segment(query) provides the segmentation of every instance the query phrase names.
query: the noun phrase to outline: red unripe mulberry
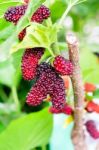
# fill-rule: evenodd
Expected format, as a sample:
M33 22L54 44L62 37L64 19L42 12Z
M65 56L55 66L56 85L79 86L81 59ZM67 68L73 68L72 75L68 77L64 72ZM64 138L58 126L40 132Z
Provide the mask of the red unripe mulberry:
M47 92L45 86L43 85L41 80L37 80L39 81L34 85L36 86L33 86L27 96L26 103L31 106L36 106L40 105L47 96Z
M20 41L22 41L26 34L26 28L24 29L19 33L18 37Z
M73 110L70 106L69 107L66 103L62 109L57 109L54 107L53 106L49 108L49 112L53 113L54 114L58 114L63 113L69 115L71 115L73 112Z
M33 15L31 19L31 21L35 22L42 23L44 19L46 19L50 16L50 12L49 8L45 7L47 6L41 5L41 7L39 7L35 13Z
M22 75L25 80L32 80L36 75L36 71L39 60L43 54L44 52L44 48L35 48L31 49L26 49L25 53L23 54L22 61L21 69L22 71Z
M57 56L54 61L54 66L57 71L62 75L71 75L73 71L73 65L71 61L66 59L65 58L61 56Z

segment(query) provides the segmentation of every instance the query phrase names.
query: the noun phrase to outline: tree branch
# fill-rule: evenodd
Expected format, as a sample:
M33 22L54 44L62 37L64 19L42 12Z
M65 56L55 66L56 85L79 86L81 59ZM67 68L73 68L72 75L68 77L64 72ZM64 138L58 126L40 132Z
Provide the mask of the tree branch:
M72 134L72 138L75 149L76 150L86 150L87 148L86 149L86 144L84 140L83 124L83 120L84 104L84 92L83 83L82 79L80 66L79 63L79 50L78 41L74 35L72 34L68 34L66 37L67 45L68 43L69 53L69 57L72 62L74 67L72 76L71 77L72 84L73 88L74 96L74 126Z

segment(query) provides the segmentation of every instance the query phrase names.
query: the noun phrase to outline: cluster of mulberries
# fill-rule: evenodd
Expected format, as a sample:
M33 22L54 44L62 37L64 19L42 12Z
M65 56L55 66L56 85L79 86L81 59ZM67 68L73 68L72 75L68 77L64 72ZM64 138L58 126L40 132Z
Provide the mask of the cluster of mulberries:
M87 121L85 125L86 125L86 128L90 135L95 139L99 139L99 132L96 127L95 122L92 120L88 120L90 121Z
M20 5L22 6L18 6L12 7L10 8L6 11L4 16L7 21L12 22L16 25L22 16L24 15L28 5ZM50 11L46 6L42 5L41 6L41 7L37 9L37 10L32 16L31 21L33 22L42 23L43 21L43 20L47 19L50 15ZM26 29L24 29L18 36L20 41L22 41L26 33Z
M27 49L26 49L23 55L22 60L21 71L22 69L22 75L25 80L31 80L35 78L36 79L36 83L35 84L31 89L27 96L26 101L28 105L35 106L40 105L44 99L46 99L49 94L52 103L52 107L50 108L50 112L55 113L61 113L70 114L72 113L72 109L66 105L65 98L66 98L65 87L64 82L60 75L71 75L73 70L73 66L71 62L63 57L61 56L57 56L54 61L53 66L52 66L48 63L43 63L39 64L39 61L41 57L44 53L45 49L43 48L31 48ZM20 19L25 13L28 5L29 0L25 0L23 1L27 4L24 5L12 7L10 8L6 11L4 16L7 21L12 22L16 25ZM33 22L41 23L50 16L50 11L46 6L42 5L41 6L41 7L37 9L35 13L32 15L31 20ZM18 36L18 37L21 42L26 34L26 27Z
M53 67L47 63L43 63L38 66L37 75L37 80L36 84L31 90L27 97L27 102L28 104L33 106L38 105L38 100L40 104L45 98L46 98L48 94L50 95L53 107L57 109L62 109L64 107L65 103L65 90L64 83L61 77L58 75ZM38 88L38 91L37 90L35 95L34 91L36 87L36 91ZM37 96L37 95L42 96L41 97L41 98ZM40 93L38 92L41 92L41 95L40 95ZM38 93L39 93L38 95L37 93ZM36 103L37 101L37 105Z
M64 113L69 115L72 114L72 110L71 107L67 106L66 101L65 103L66 99L65 86L63 80L60 76L59 73L57 73L56 69L53 67L48 63L47 63L44 62L39 65L38 66L36 70L37 74L36 72L36 76L37 80L36 83L31 89L27 96L27 100L26 101L28 105L35 106L40 105L43 101L43 100L47 98L47 95L50 95L51 100L52 104L52 107L50 108L50 112L55 113Z
M32 78L36 77L36 81L35 85L31 88L30 92L28 93L26 101L28 105L35 106L40 105L43 101L43 100L47 98L48 94L50 96L52 104L52 107L50 108L50 112L55 113L64 113L69 115L73 112L72 111L71 107L67 106L65 100L66 102L66 97L64 81L63 80L60 76L61 75L57 72L56 68L52 67L49 63L46 63L44 62L38 65L38 60L42 55L44 51L41 51L41 49L39 49L39 58L38 55L38 50L36 49L34 50L30 50L32 51L26 50L26 51L23 57L22 62L22 72L24 79L29 80L34 79ZM35 51L35 55L34 53Z

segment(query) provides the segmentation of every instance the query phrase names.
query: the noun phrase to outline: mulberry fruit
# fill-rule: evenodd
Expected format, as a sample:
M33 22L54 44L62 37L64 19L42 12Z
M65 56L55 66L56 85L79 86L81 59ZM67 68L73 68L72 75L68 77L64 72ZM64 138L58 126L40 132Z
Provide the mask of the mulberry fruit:
M31 90L28 94L27 96L26 103L31 106L37 106L41 104L43 100L47 97L47 91L44 85L43 85L41 80L38 80L35 86L33 86Z
M26 34L26 28L24 29L19 33L18 37L20 41L22 41Z
M34 13L31 19L32 22L42 23L43 21L42 15L35 13Z
M27 5L23 5L19 6L11 7L6 11L4 16L7 21L12 22L15 24L17 24L17 23L22 16L24 15L27 8Z
M56 114L63 113L69 115L71 115L73 112L72 108L66 104L65 104L63 108L61 109L57 109L53 107L50 107L49 112Z
M73 113L73 109L68 105L66 103L62 110L63 113L69 115L71 115Z
M85 125L86 125L86 128L89 133L94 139L98 139L99 137L99 132L96 128L96 126L93 120L88 120L90 121L87 121Z
M47 19L50 15L50 11L49 8L45 7L47 6L42 5L41 6L37 11L38 14L41 14L43 19Z
M73 65L71 61L70 60L66 60L65 58L61 56L57 56L54 61L54 66L57 71L62 75L71 75L73 71Z
M36 71L39 59L40 59L44 52L44 48L34 48L32 49L26 49L26 50L22 58L22 66L21 66L23 78L26 80L32 80L36 75Z
M41 7L37 9L37 10L33 15L31 19L31 21L35 22L42 23L44 19L47 19L50 15L50 11L46 6L42 5L41 6Z
M57 74L55 70L49 63L44 62L42 63L38 66L37 73L38 76L43 75L41 74L45 72L47 74L48 73L52 73L52 71L54 76L55 74L55 77L58 76L58 72Z
M51 92L50 93L52 99L52 103L53 107L55 107L57 109L62 109L64 107L65 103L65 96L66 96L65 92L65 88L63 80L61 77L57 77L57 79L55 80L53 88Z
M43 63L39 66L38 71L38 76L42 75L41 76L43 77L43 81L47 90L49 95L51 96L53 108L54 107L58 109L60 109L64 107L65 101L65 96L66 96L65 92L65 88L63 80L58 74L52 66L46 63Z
M41 103L47 96L49 94L51 98L51 103L52 101L53 108L60 109L62 109L64 107L65 103L65 90L64 83L62 79L57 73L55 70L50 64L46 63L40 63L42 64L38 65L37 72L37 79L36 84L32 89L28 95L27 99L27 103L30 105L35 106ZM37 91L35 92L34 93L35 89L35 87ZM36 95L37 93L37 97ZM36 101L37 99L37 103Z
M58 114L62 113L62 110L61 109L57 109L52 106L52 107L49 108L49 112L53 114Z
M57 80L57 75L53 67L49 64L44 62L45 63L41 63L38 67L37 72L37 78L41 80L43 85L46 87L48 95L49 93L50 95L51 90L52 92L53 86L54 85L56 78Z

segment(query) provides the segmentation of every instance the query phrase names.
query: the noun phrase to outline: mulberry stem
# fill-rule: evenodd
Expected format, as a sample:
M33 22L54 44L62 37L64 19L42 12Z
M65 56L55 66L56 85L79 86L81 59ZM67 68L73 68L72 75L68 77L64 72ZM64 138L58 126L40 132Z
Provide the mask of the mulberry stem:
M71 3L67 8L65 12L61 18L60 22L59 23L60 27L62 25L64 20L72 7Z
M20 105L17 94L16 87L13 86L12 89L13 98L16 105L16 109L19 113L20 111Z
M73 73L71 77L72 84L73 88L74 96L74 127L72 133L72 138L74 146L74 149L77 150L87 150L86 144L84 139L83 124L83 120L84 104L84 92L83 83L82 79L80 66L79 63L79 50L78 41L74 35L72 34L67 34L66 39L68 45L69 51L69 57L73 64L74 68Z

